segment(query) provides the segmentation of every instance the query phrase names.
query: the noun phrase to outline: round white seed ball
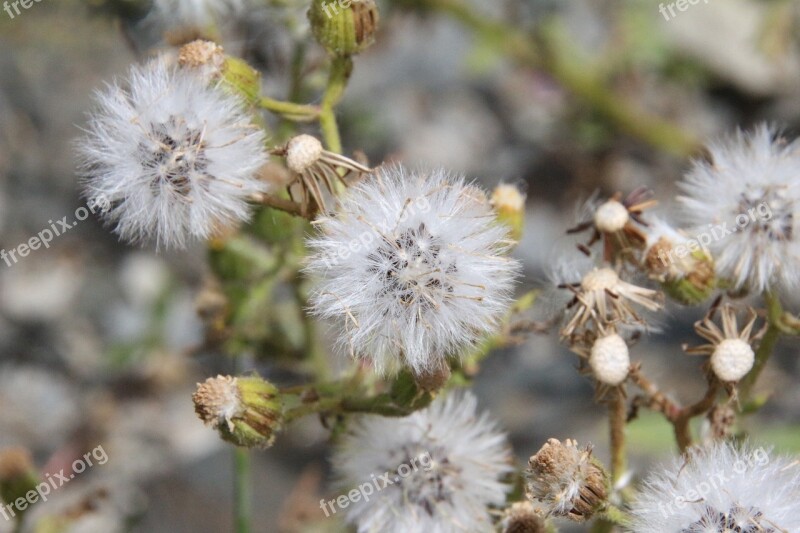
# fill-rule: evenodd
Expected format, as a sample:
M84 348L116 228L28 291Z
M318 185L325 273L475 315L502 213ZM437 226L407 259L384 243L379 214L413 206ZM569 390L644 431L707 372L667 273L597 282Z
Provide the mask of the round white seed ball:
M598 269L594 269L586 274L581 281L581 285L584 290L589 292L610 290L616 287L619 282L619 276L613 269L605 267Z
M596 379L602 383L614 386L621 384L628 376L630 364L629 348L623 338L616 333L596 339L592 347L589 359L589 364Z
M286 160L288 168L294 172L301 173L320 159L323 151L323 147L320 141L311 135L303 134L290 139L287 148Z
M752 369L755 359L755 354L750 344L740 339L726 339L718 344L711 357L711 365L712 369L718 378L725 382L735 382L740 380Z
M594 224L599 231L606 233L614 233L622 230L628 222L630 218L627 208L621 203L615 200L609 200L600 206L594 214Z

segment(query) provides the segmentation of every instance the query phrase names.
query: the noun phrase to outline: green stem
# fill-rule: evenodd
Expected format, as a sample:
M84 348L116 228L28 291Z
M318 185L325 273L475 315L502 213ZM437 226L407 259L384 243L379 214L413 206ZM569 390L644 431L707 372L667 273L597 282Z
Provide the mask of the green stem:
M234 447L234 494L235 516L235 533L250 533L251 515L251 492L250 487L251 479L249 450L245 448Z
M332 60L328 82L322 98L321 107L319 118L321 131L327 148L330 152L341 153L342 149L341 139L335 114L335 108L342 98L353 67L352 58L345 56L335 56Z
M299 122L310 121L315 120L320 114L320 108L314 105L300 104L276 100L266 96L262 96L259 101L259 107Z
M620 388L612 393L614 395L609 406L610 437L611 453L611 472L612 484L616 483L622 475L626 467L626 458L625 427L627 419L626 405L623 392Z
M739 393L743 405L747 403L751 398L752 391L760 375L764 369L773 352L782 331L783 310L779 298L775 295L768 292L764 296L767 312L768 328L760 342L759 347L755 355L755 361L752 369L740 384Z
M234 519L235 525L234 529L235 533L250 533L251 529L251 504L252 500L251 491L251 479L249 449L244 448L234 447L233 455L234 463ZM244 372L247 365L245 359L245 355L240 354L234 357L234 374L238 375Z

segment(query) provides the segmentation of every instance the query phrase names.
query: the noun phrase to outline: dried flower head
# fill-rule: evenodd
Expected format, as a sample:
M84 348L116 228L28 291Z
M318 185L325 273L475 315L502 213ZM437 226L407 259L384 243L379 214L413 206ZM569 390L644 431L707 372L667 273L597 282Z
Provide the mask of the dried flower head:
M663 306L663 296L660 292L635 285L622 280L616 270L608 266L595 266L589 261L561 262L552 273L552 281L560 289L568 290L573 296L567 305L568 317L566 325L562 329L561 336L566 337L574 335L590 325L621 324L639 326L646 326L646 321L637 310L637 306L654 312Z
M456 532L489 532L493 531L488 506L501 506L510 487L500 480L511 471L511 454L504 435L485 413L480 415L476 412L477 401L470 393L452 393L437 398L430 406L407 417L398 419L369 415L356 419L343 437L341 445L333 458L333 466L344 488L349 489L365 483L379 483L381 490L375 498L351 502L347 510L347 521L356 525L359 533Z
M710 355L710 366L716 376L723 382L736 382L743 378L752 368L755 360L753 346L763 335L765 330L753 331L757 316L756 312L750 308L748 320L740 332L738 327L735 308L728 303L721 308L722 330L713 322L713 311L695 324L696 333L711 343L686 349L687 353L693 355Z
M563 443L556 439L550 439L529 461L529 465L526 471L526 496L532 501L538 501L545 504L549 515L562 516L581 523L591 517L606 501L608 489L608 481L606 473L592 458L592 449L590 445L580 450L575 441L568 439Z
M646 231L647 240L642 258L642 264L652 278L661 282L670 296L685 304L697 304L707 299L716 287L716 279L713 260L708 251L700 246L697 240L691 239L668 223L660 219L654 219Z
M347 176L353 172L359 174L369 173L373 170L344 156L325 150L318 139L310 135L304 134L292 138L285 146L272 150L273 154L285 157L287 166L293 175L293 179L289 186L296 185L300 188L300 203L307 212L311 212L315 208L323 213L327 211L325 199L326 195L333 196L337 194L336 183L340 183L344 186L348 186Z
M640 227L647 225L641 216L644 211L655 206L656 201L651 198L653 192L643 187L635 190L623 199L621 193L616 194L608 200L601 201L595 196L589 199L583 207L582 222L567 232L571 234L582 232L591 229L592 234L587 244L578 247L589 255L588 248L602 239L604 247L604 258L609 261L613 259L615 251L628 251L634 248L640 248L644 243L646 238Z
M111 206L103 215L123 240L138 242L154 239L157 246L182 247L192 238L204 239L249 218L248 198L265 187L256 179L256 172L266 160L263 131L251 124L238 99L207 85L203 77L189 70L170 67L163 61L156 60L145 65L132 67L125 88L116 82L97 94L99 108L91 117L87 134L80 144L85 193L91 202L108 201Z
M256 376L235 377L221 375L214 378L209 378L203 383L198 383L193 398L197 415L205 424L219 431L221 437L239 446L264 448L271 446L282 423L282 407L279 392L275 386Z
M178 50L178 66L185 68L199 69L210 78L220 73L223 67L225 60L224 48L213 41L198 39L184 45Z
M500 524L502 533L546 533L547 529L546 524L541 512L535 508L528 500L521 502L516 502L506 509Z
M709 146L710 161L696 161L680 185L684 194L677 199L682 203L686 222L697 228L699 232L709 232L712 236L709 246L715 261L718 276L729 279L737 287L760 292L780 286L792 288L800 283L800 208L800 182L796 179L800 164L800 153L797 142L790 142L778 137L775 130L765 124L750 133L739 132L733 137Z
M800 514L797 509L800 498L800 462L785 457L771 456L765 449L746 444L739 447L729 442L717 442L706 448L691 448L685 457L676 458L671 464L650 475L645 481L642 489L631 506L632 524L630 530L635 533L778 533L800 531Z
M481 337L494 331L509 306L513 283L518 271L518 263L507 257L507 228L495 222L495 216L484 193L441 171L427 172L409 172L400 167L379 169L374 175L348 190L334 215L318 219L319 235L308 242L313 253L306 269L319 280L312 294L313 311L322 317L339 319L343 325L340 345L348 348L352 355L370 360L380 372L408 366L417 374L441 368L446 358L477 342Z

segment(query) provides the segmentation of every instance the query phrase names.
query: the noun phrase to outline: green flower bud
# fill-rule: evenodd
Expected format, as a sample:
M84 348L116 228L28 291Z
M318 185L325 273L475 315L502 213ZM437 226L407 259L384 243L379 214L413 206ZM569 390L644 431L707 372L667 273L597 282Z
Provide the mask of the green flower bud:
M217 429L223 439L239 446L250 448L267 448L273 444L276 432L280 430L283 419L283 409L279 391L275 386L257 376L231 377L222 375L210 379L199 385L193 396L196 412L201 420L211 427Z
M379 13L374 0L314 0L307 16L311 23L312 32L319 43L331 54L335 56L348 56L357 54L363 51L373 44L379 21Z
M524 225L525 196L516 186L508 184L501 184L495 188L492 194L491 201L492 205L497 213L497 219L511 228L511 238L517 241L521 238Z

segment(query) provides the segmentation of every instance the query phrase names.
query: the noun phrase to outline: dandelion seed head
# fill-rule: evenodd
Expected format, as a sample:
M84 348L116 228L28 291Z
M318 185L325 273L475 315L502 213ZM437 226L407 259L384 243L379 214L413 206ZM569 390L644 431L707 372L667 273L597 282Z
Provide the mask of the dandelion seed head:
M710 146L711 162L697 161L681 183L682 195L678 199L682 204L685 221L700 231L714 230L718 237L709 244L719 275L732 281L737 288L746 288L759 292L772 288L794 288L800 283L800 226L800 182L796 178L800 165L800 153L797 142L790 142L778 137L776 129L763 125L748 133L738 132L735 136Z
M596 228L600 231L606 233L614 233L622 230L630 220L630 216L627 208L619 201L612 199L600 205L595 212L593 218Z
M438 533L473 532L491 532L493 527L487 506L501 506L510 487L500 481L511 469L511 454L504 435L485 413L477 414L477 400L469 393L452 393L439 397L428 407L400 420L368 415L355 420L343 438L340 446L333 458L333 466L344 490L375 481L382 488L369 499L350 503L346 518L361 533L375 532L400 533L419 531ZM390 483L384 487L380 479L387 472Z
M632 504L630 509L633 521L630 531L637 533L730 533L777 533L800 530L800 514L797 509L800 498L800 463L789 458L776 455L747 443L740 445L731 442L719 441L707 447L690 449L686 457L681 457L650 475Z
M93 202L106 201L111 206L102 214L123 240L136 243L154 240L159 247L183 247L191 239L206 239L249 218L248 200L253 194L264 190L265 185L257 179L257 172L266 160L263 132L252 124L237 98L207 84L203 76L193 71L168 65L166 61L155 60L141 66L133 66L126 82L116 82L97 94L98 109L91 115L87 133L78 146L81 156L85 195Z
M752 368L755 360L754 352L750 344L741 339L723 339L716 347L711 356L710 361L712 369L721 380L728 382L740 381Z
M405 366L419 374L441 367L448 356L461 352L495 329L508 307L519 264L506 256L508 249L507 228L494 222L494 214L483 192L444 172L409 172L399 166L381 169L346 192L338 210L331 216L319 219L320 234L309 242L312 253L307 270L318 280L312 295L313 311L322 317L338 319L341 326L340 346L354 356L369 359L378 371L392 371Z
M615 333L597 338L592 346L589 358L589 364L596 379L605 384L613 386L621 384L628 376L630 365L629 349L624 339Z

